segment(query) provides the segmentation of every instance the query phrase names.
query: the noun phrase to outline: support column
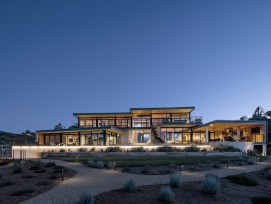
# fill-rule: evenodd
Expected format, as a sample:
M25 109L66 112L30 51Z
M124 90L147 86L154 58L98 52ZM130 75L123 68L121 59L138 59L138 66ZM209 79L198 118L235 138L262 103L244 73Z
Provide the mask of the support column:
M205 137L205 143L209 143L209 133L208 126L206 126L205 129L205 135L206 139Z
M267 145L265 143L262 148L262 156L266 156L267 154Z
M103 146L106 146L106 130L103 130Z
M240 140L240 127L238 125L237 130L237 138L239 142Z

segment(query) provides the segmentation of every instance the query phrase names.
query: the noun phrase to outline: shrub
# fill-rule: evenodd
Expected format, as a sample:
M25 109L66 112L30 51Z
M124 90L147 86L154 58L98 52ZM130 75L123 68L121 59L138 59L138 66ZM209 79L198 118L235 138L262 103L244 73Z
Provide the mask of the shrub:
M57 179L57 176L56 175L52 175L48 178L53 180Z
M25 175L21 177L25 179L33 178L35 176L29 175Z
M159 147L155 150L158 152L176 152L180 151L178 148L174 147L170 147L162 146L164 147Z
M22 169L20 165L21 164L15 163L14 162L13 170L13 174L16 174L23 173Z
M204 193L212 195L215 195L218 191L220 187L220 180L216 175L212 174L207 174L205 180L202 182L201 189Z
M225 152L240 152L240 149L238 148L236 148L232 146L228 145L224 145L220 144L221 145L215 146L213 148L214 151Z
M125 182L124 186L124 190L127 192L134 193L136 191L137 187L136 183L134 179L129 179L129 180Z
M255 149L254 150L250 149L246 151L246 154L249 156L255 156L260 153Z
M88 151L90 152L94 152L95 150L95 148L92 148Z
M249 158L247 161L248 166L249 165L251 165L255 164L255 160L253 158Z
M269 179L267 180L271 180L271 170L267 171L264 173L264 178Z
M197 147L193 145L189 146L191 147L186 147L181 150L184 152L200 152L200 148Z
M59 152L66 152L66 150L64 149L60 149Z
M88 160L87 162L87 166L90 167L94 167L94 161L92 160Z
M159 197L162 202L168 203L172 203L174 200L175 196L171 189L168 187L162 187L160 190L160 195Z
M116 167L116 163L114 162L109 161L106 166L110 169L114 169Z
M148 165L146 165L141 171L141 173L145 174L150 172L151 167Z
M229 180L234 183L246 186L256 186L259 184L256 181L246 176L242 175L233 175L231 176L225 177Z
M181 186L181 181L182 183L181 176L180 174L174 174L170 176L170 182L169 183L171 187L177 188Z
M16 183L12 181L8 181L6 182L1 182L0 184L0 188L13 185Z
M80 148L79 147L78 152L87 152L87 148Z
M43 173L47 171L45 169L42 169L34 171L34 173Z
M255 197L251 198L251 200L252 204L271 204L271 198L269 197L265 197L261 196L259 197Z
M61 166L57 166L53 167L53 169L65 169L65 167Z
M57 165L53 162L48 162L46 165L46 167L55 167Z
M80 198L80 200L79 204L94 204L94 199L93 194L89 191L85 191L87 192L83 192Z
M37 165L30 167L29 170L39 170L41 168Z
M108 149L107 147L105 151L108 152L121 152L121 149L118 147L108 147Z
M33 189L24 189L26 190L22 190L16 191L10 194L10 196L21 196L35 192L35 190Z
M42 181L36 184L38 186L47 186L51 184L51 182L47 181Z
M124 172L129 172L130 170L129 166L125 166L124 169L123 167L121 171Z
M104 168L104 163L101 161L96 161L94 165L94 167L100 169Z
M133 152L145 152L146 150L142 147L133 147L135 148L131 148L130 151Z
M264 173L270 170L271 170L271 165L268 166L263 169Z

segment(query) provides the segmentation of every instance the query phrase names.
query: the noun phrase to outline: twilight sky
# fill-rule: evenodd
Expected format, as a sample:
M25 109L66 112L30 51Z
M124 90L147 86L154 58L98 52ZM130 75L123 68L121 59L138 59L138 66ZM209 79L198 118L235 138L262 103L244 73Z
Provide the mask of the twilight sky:
M0 131L21 132L27 129L34 131L38 129L51 129L58 121L67 127L77 121L71 114L77 112L126 112L131 107L150 107L195 106L194 116L203 116L204 122L217 119L236 119L243 115L251 115L257 105L261 105L266 110L271 110L271 0L249 0L199 1L133 0L113 1L109 0L83 1L70 0L46 1L0 1Z

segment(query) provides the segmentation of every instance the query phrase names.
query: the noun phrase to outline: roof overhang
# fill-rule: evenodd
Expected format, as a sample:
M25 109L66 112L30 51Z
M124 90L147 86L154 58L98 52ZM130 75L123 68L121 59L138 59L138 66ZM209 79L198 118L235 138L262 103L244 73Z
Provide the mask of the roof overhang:
M105 117L109 118L110 117L131 117L131 113L127 112L118 112L114 113L76 113L72 114L76 117L81 118L97 118L101 117L99 118Z
M95 132L100 131L104 131L104 130L112 132L119 134L123 134L123 131L119 129L112 126L106 126L104 127L98 127L82 128L74 128L68 129L52 130L39 130L35 132L40 133L61 133L74 132L72 133L81 132L86 132L93 131Z
M172 107L156 108L131 108L130 111L133 114L155 114L172 113L189 113L191 112L196 108L193 106L189 107Z

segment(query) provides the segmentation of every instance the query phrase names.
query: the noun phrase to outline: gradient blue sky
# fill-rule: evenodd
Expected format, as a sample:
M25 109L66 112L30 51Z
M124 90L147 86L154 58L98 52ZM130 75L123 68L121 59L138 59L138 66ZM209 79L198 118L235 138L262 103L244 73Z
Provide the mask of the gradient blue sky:
M266 110L271 110L271 0L258 0L192 1L141 0L75 1L38 1L0 1L0 130L15 132L21 132L25 130L50 129L58 122L62 122L66 127L77 121L71 114L77 112L126 112L131 107L150 107L195 106L194 116L204 116L204 122L216 119L236 119L243 115L250 115L259 104Z

